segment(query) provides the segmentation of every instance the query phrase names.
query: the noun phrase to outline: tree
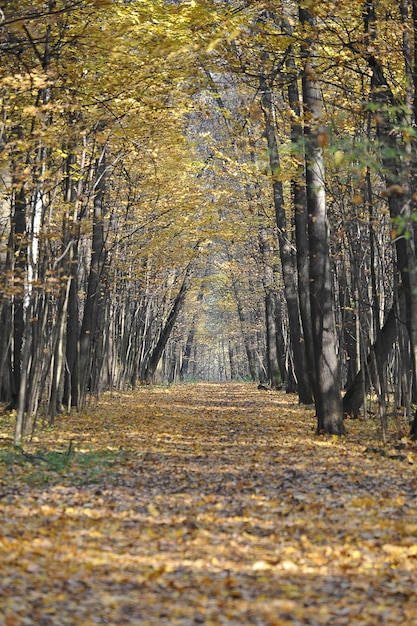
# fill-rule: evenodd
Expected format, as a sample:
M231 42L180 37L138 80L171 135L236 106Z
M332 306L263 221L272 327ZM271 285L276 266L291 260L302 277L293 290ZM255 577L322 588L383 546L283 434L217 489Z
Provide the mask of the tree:
M326 140L326 132L321 124L322 104L316 64L317 48L318 43L315 32L315 21L308 9L300 5L300 19L306 37L302 43L302 53L304 61L302 80L302 89L306 120L305 124L306 150L306 189L308 220L309 266L310 288L310 301L316 372L313 391L317 417L317 431L327 433L340 435L345 433L341 403L341 387L339 365L337 353L337 335L335 326L333 286L328 238L328 227L325 192L325 171L323 151Z
M280 257L289 322L289 326L299 398L301 403L310 404L311 400L310 380L305 374L307 367L298 296L296 262L286 217L283 185L279 179L280 163L278 145L275 132L274 111L271 89L266 76L260 74L260 84L261 102L265 120L265 132L268 148L270 166L273 179L273 199L276 219Z

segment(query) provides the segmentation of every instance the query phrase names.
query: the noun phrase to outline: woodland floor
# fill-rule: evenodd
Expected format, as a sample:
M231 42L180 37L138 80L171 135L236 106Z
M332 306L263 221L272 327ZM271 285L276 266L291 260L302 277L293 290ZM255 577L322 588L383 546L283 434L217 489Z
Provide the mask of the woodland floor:
M200 384L146 389L102 398L99 408L59 418L55 429L38 430L32 443L19 452L11 443L12 417L2 416L0 426L0 626L182 625L370 625L417 625L417 445L406 440L406 424L398 420L390 422L389 443L381 445L376 421L349 420L347 439L315 437L313 410L298 407L294 396L259 390L252 384L214 385Z

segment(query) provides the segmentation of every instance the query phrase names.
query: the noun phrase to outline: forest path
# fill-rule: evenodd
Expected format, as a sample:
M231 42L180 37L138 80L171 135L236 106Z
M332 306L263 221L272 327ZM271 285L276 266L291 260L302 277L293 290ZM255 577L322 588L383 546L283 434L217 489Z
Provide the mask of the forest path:
M103 398L98 408L59 418L56 428L39 432L22 454L10 446L11 420L5 417L0 423L0 562L2 577L0 588L0 626L91 626L96 624L153 626L236 625L287 626L308 625L417 625L417 446L403 439L400 452L394 446L405 432L405 425L393 425L391 445L383 449L378 439L376 422L348 421L348 439L315 437L314 411L297 406L295 396L259 390L252 384L199 385L147 388Z

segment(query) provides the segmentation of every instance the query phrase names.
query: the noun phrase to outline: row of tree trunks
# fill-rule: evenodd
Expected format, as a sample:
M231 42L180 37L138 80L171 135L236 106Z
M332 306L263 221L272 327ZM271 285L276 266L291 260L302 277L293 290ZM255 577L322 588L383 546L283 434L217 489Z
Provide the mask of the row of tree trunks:
M403 110L389 87L382 67L376 56L369 54L367 60L371 74L371 90L373 102L378 106L378 115L375 119L377 135L380 144L381 158L384 167L389 208L391 217L395 224L399 219L402 224L402 231L405 236L400 236L395 239L398 269L400 273L405 300L406 322L413 360L414 388L417 388L417 259L415 250L416 226L412 218L412 209L415 204L413 193L416 187L415 180L415 168L416 158L414 146L411 142L408 146L399 142L397 134L393 132L392 115L394 110L400 127L411 121L405 117ZM371 43L375 35L376 23L375 7L372 0L366 0L364 11L364 25L365 35ZM408 162L415 165L405 170L402 155L409 150L412 159ZM417 31L417 5L413 1L413 25L415 38ZM411 427L411 435L417 438L417 412ZM417 101L417 82L415 79L413 101ZM408 64L416 70L415 60L408 59ZM414 127L417 122L416 111L414 106Z
M375 369L374 365L376 361L385 364L392 349L395 341L398 335L398 326L401 322L398 315L398 311L401 307L401 303L396 301L391 308L383 325L377 335L376 341L371 347L366 360L347 389L343 399L343 410L344 414L357 418L359 416L359 412L365 400L365 396L369 391L372 381L375 380ZM403 294L399 295L400 300L404 300Z
M196 332L196 328L198 312L196 311L192 318L191 323L185 344L182 356L182 360L180 368L179 377L181 381L185 381L189 373L189 368L192 351L194 344ZM198 309L203 302L204 294L204 282L201 287L197 296L197 303Z
M191 265L186 269L181 286L171 308L166 321L160 332L158 339L148 358L142 376L142 380L149 385L153 380L156 370L173 329L174 325L183 306L189 285L191 273Z

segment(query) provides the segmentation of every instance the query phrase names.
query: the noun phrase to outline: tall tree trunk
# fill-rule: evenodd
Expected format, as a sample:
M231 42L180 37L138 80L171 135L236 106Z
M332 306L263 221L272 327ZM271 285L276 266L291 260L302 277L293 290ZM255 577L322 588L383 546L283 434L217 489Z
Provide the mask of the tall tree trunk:
M188 333L183 353L179 376L181 381L185 380L187 378L189 369L189 364L195 336L196 328L195 321L193 318L191 325L191 327Z
M228 351L229 363L231 378L232 381L238 378L238 371L236 363L236 351L234 348L233 342L229 339L228 342Z
M54 351L52 376L51 385L48 417L50 426L54 423L56 414L59 413L62 407L63 377L65 362L65 345L68 310L68 304L71 285L71 277L68 276L65 286L61 288L61 292L57 306L57 320L56 339Z
M68 147L68 156L65 163L64 182L64 200L69 208L63 227L63 242L64 252L68 251L65 259L66 263L66 273L68 277L68 290L66 294L65 357L65 365L63 379L63 392L62 401L69 411L71 406L78 406L78 359L79 307L78 294L79 290L78 279L78 262L80 231L79 217L77 213L77 196L81 194L81 185L82 179L77 183L74 179L74 170L76 170L77 158L74 152L74 147L71 143ZM83 165L84 154L80 162L80 169Z
M12 396L13 394L13 335L14 331L13 324L13 298L5 294L9 293L13 278L13 270L15 258L14 241L14 225L12 212L14 206L10 206L10 212L8 222L9 231L7 249L5 257L5 262L1 269L2 273L0 280L1 289L3 293L1 294L0 315L0 402L8 402L8 408L13 408L16 403Z
M306 191L305 187L300 181L306 178L305 161L300 159L295 176L291 179L291 192L294 209L295 235L298 284L298 294L300 314L302 324L306 361L306 374L312 391L316 384L316 377L313 335L311 317L310 292L309 257L308 221ZM291 120L291 139L293 146L302 146L304 141L301 117L300 95L298 84L298 71L295 61L293 47L288 48L287 67L291 79L288 84L288 101L293 114ZM288 19L283 19L283 30L290 36L293 32L293 27Z
M272 388L279 388L282 383L288 383L288 378L285 366L284 355L284 340L282 336L282 325L281 312L276 291L276 275L278 271L277 264L274 260L276 257L276 247L273 243L275 239L266 227L260 227L258 236L259 248L263 268L262 275L262 281L265 292L265 323L266 345L266 356L267 374L268 382Z
M268 381L272 388L278 389L283 379L281 375L279 364L276 321L275 310L275 301L274 292L268 291L265 296L265 307L266 329L267 359Z
M64 381L64 385L63 402L68 409L72 406L78 406L79 393L78 360L78 321L79 313L78 290L78 270L76 261L77 253L71 248L69 252L69 272L70 280L67 309L66 336L65 356L66 362ZM78 243L74 242L74 248L76 249Z
M273 104L271 91L266 77L261 75L260 82L261 99L265 122L265 129L268 147L270 166L273 178L273 197L278 235L279 247L285 294L285 298L287 305L290 335L299 397L299 401L304 404L310 404L312 400L309 381L305 374L307 367L303 336L301 325L296 278L296 264L289 233L284 204L284 196L282 184L278 177L280 169L280 161L275 129Z
M302 84L306 122L305 126L306 146L306 177L309 249L310 300L316 371L316 382L314 392L314 399L317 416L317 432L341 435L345 433L341 401L341 384L337 348L337 338L334 314L335 301L333 291L333 279L331 271L325 189L325 175L323 151L326 136L324 128L320 125L322 114L322 105L320 89L317 76L316 59L316 51L317 41L313 38L315 22L307 8L300 8L300 22L309 29L310 33L303 42L302 54L304 61Z
M14 251L15 264L14 265L14 272L17 288L16 294L13 297L13 353L12 400L14 408L17 408L18 400L21 386L22 364L22 357L24 326L24 288L26 276L27 254L27 242L25 241L26 231L26 206L25 193L23 187L15 194L14 201L14 213L12 223Z
M104 194L106 186L106 178L107 168L104 148L96 165L93 228L91 248L91 261L84 312L79 339L79 382L78 403L79 409L83 405L91 380L92 353L94 334L96 332L102 333L97 316L101 294L100 284L102 271L106 260L104 224L105 207L104 202Z
M369 214L370 261L373 324L375 332L376 341L380 340L381 331L380 318L380 300L379 291L377 286L376 265L375 240L375 229L374 214L373 197L370 173L369 168L366 177L366 201L368 206ZM376 390L378 395L378 405L382 436L385 443L387 424L387 397L385 364L383 359L381 358L380 351L376 350L374 353Z

